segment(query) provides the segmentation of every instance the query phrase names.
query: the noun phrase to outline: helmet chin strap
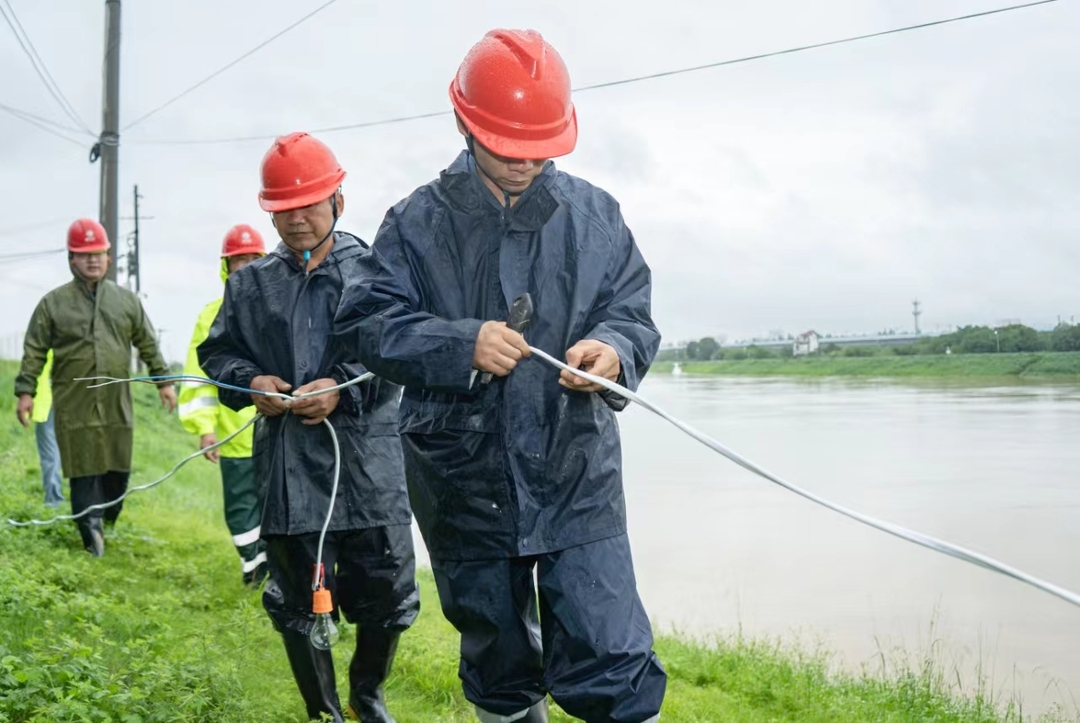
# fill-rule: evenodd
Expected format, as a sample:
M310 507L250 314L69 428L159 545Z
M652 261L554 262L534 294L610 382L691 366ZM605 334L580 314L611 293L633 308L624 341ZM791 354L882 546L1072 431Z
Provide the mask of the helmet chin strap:
M302 251L302 257L305 264L306 271L306 265L310 260L313 251L318 250L327 240L331 238L335 231L337 222L339 219L338 209L336 201L337 191L330 197L332 209L333 219L331 228L328 232L316 246L311 249Z

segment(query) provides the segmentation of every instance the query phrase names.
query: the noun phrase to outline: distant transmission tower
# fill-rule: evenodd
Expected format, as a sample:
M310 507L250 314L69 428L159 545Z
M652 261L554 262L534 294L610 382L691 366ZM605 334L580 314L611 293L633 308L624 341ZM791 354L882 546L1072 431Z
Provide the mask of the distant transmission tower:
M920 302L916 299L913 303L913 312L915 331L915 335L920 335L919 318L922 313L920 306Z

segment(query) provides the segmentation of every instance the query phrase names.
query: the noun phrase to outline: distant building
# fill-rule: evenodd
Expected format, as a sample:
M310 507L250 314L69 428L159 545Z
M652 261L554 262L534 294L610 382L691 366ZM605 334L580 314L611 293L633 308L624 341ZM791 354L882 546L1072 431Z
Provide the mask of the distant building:
M812 354L818 351L820 335L815 331L811 330L799 335L793 343L793 356L803 356Z

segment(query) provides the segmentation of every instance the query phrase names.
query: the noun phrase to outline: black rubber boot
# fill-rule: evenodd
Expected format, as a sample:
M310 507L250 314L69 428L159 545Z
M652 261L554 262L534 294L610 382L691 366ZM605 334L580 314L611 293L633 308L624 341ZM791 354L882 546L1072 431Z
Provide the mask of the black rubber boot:
M401 632L372 626L361 626L358 631L356 649L349 669L350 692L349 701L350 713L363 723L396 723L385 706L383 685L390 672Z
M285 630L282 635L293 675L305 704L309 720L319 720L322 713L330 714L334 723L343 723L340 703L336 689L333 660L331 652L317 649L312 646L308 636L291 630Z
M84 516L76 521L82 540L85 549L94 557L103 557L105 550L105 544L103 526L101 517Z

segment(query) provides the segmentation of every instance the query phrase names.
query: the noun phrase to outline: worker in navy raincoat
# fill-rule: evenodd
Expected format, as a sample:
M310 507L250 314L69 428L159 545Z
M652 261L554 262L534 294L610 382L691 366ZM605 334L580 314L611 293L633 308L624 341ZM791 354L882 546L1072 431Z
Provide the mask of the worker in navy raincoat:
M255 427L253 455L257 478L267 489L260 534L265 543L270 577L262 602L283 638L293 674L312 720L328 713L334 721L343 721L330 650L315 648L308 639L314 622L312 586L318 540L330 505L336 451L324 418L334 426L340 450L340 482L324 548L325 586L333 595L335 618L339 608L358 628L356 649L349 670L349 706L362 722L393 723L383 698L383 683L389 673L401 633L411 625L419 611L410 515L397 422L400 387L386 380L373 379L339 391L295 401L220 389L219 401L237 411L253 404L262 415ZM329 148L308 134L296 133L277 139L263 161L260 206L269 212L283 242L270 254L229 275L222 307L197 353L200 366L215 380L247 389L297 394L330 388L366 373L354 352L333 341L332 327L343 289L355 275L370 248L354 236L334 230L345 203L339 187L345 175Z
M411 503L430 554L443 612L461 634L460 678L481 722L547 722L547 693L570 714L591 723L657 721L666 685L666 673L653 651L651 627L637 592L626 525L619 432L614 414L628 401L528 354L530 344L592 373L636 389L658 349L660 337L650 317L651 274L611 195L557 169L549 159L572 151L578 133L567 71L556 51L535 32L491 31L467 56L451 86L451 98L468 147L440 176L388 211L372 249L343 298L335 327L371 371L406 388L400 405L402 441ZM505 324L512 301L527 291L535 303L535 316L524 337Z

